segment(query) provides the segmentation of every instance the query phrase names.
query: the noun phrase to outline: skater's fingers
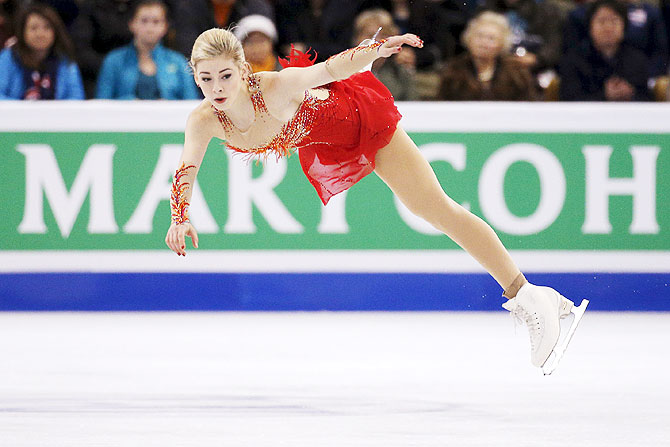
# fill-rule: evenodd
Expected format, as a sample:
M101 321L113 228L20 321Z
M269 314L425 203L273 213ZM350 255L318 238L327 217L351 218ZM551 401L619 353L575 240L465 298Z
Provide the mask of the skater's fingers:
M170 249L176 253L177 252L176 247L174 236L175 232L173 227L171 227L166 236L165 240L166 244Z
M399 53L402 49L402 45L408 45L420 48L423 47L423 41L419 37L412 34L403 34L405 35L393 36L388 38L384 43L378 50L380 57L390 57L391 55Z
M423 47L423 42L418 36L408 33L400 36L396 36L392 39L390 43L395 46L400 46L404 44L410 45L416 47Z
M183 225L172 225L168 231L165 241L169 248L177 254L181 256L185 256L184 245L184 234L186 230Z
M178 236L176 233L172 235L171 242L171 247L174 252L179 255L181 255L179 247Z
M177 242L178 253L183 256L187 255L186 254L185 249L185 236L186 230L184 227L184 225L180 225L179 228Z

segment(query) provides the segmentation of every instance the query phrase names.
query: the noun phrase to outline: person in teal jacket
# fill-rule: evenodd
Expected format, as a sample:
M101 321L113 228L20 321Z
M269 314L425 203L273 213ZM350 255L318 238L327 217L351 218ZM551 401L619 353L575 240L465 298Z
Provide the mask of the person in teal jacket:
M33 4L22 10L18 18L15 45L0 51L0 99L12 100L85 99L84 91L80 71L74 60L74 52L73 45L58 14L50 7L38 3Z
M186 60L181 54L162 46L161 41L168 29L167 7L162 0L142 0L137 4L129 24L130 29L134 37L131 44L112 50L105 58L97 80L96 99L162 99L175 100L200 98Z

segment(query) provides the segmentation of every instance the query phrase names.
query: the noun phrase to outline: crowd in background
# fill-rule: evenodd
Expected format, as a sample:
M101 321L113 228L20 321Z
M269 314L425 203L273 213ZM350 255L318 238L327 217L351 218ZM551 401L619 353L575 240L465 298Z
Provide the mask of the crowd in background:
M387 86L397 100L612 101L668 101L668 45L670 30L670 0L0 0L0 99L200 99L187 62L193 42L202 31L214 27L230 27L242 43L246 57L254 71L279 70L277 57L290 53L291 47L316 54L318 62L376 35L378 39L405 32L417 34L424 40L424 48L404 47L399 54L374 62L372 72Z

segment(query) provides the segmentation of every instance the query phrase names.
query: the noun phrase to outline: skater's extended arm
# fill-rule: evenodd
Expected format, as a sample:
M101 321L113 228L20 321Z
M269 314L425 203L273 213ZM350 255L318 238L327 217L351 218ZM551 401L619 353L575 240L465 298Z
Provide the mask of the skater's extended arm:
M419 47L423 46L421 39L412 33L398 36L393 36L384 40L346 50L331 57L325 62L319 63L309 67L290 67L278 72L278 85L286 91L299 93L311 88L315 88L337 80L345 79L361 70L380 57L388 57L399 52L404 44Z
M212 134L208 131L209 117L201 112L199 108L190 115L186 126L184 147L173 179L170 198L171 210L171 224L165 239L166 243L173 251L179 255L185 256L185 240L186 236L192 237L194 247L198 248L198 236L189 219L189 207L191 199L193 186Z

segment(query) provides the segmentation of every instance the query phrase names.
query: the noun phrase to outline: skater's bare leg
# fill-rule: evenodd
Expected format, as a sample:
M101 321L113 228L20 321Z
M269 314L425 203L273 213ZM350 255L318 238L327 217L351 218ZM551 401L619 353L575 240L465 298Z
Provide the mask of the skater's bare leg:
M415 214L423 218L456 242L472 256L492 275L505 291L504 295L510 299L503 306L527 324L531 341L531 360L534 365L543 367L544 374L549 374L556 368L589 301L584 300L581 306L575 309L572 302L550 288L536 286L528 283L495 233L490 226L452 200L443 190L429 164L412 141L402 129L398 128L389 144L377 153L375 171L405 205ZM560 330L559 320L573 312L575 317L567 336L562 343L558 345Z
M507 298L513 298L520 287L525 283L525 279L498 237L489 225L451 199L443 190L434 173L433 169L404 130L398 128L387 146L377 152L375 173L384 181L407 208L416 215L424 219L453 240L464 249L488 271L506 292Z

